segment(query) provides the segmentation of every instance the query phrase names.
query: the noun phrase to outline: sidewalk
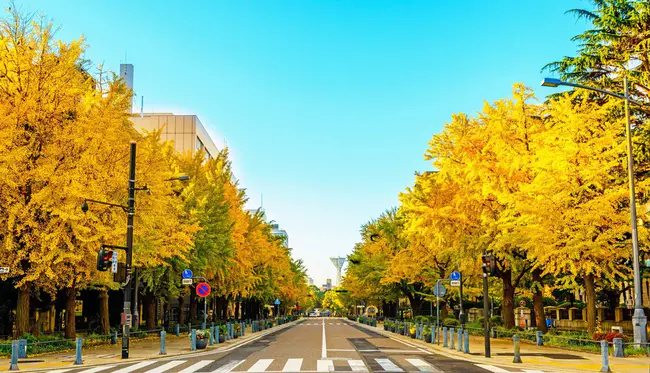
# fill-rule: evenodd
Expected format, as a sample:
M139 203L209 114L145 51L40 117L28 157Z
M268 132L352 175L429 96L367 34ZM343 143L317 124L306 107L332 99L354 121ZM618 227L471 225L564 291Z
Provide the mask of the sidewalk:
M513 341L506 339L491 339L491 358L484 358L484 337L470 336L469 350L470 354L460 352L442 347L442 336L440 345L428 343L383 330L383 324L373 327L362 324L358 324L364 327L384 335L392 337L421 347L425 347L435 352L445 356L481 364L497 365L522 370L542 370L546 372L600 372L602 360L601 355L552 347L540 346L522 342L520 346L520 352L522 363L518 364L513 363ZM650 372L650 358L644 357L637 357L615 358L609 355L609 364L612 372L646 373Z
M169 357L191 354L202 353L207 351L218 352L246 342L250 340L284 328L295 323L294 321L259 332L253 334L250 326L246 327L244 336L222 343L209 346L202 350L190 351L190 340L188 334L181 334L178 338L173 334L167 334L166 341L166 355L160 355L160 337L155 337L138 340L132 340L130 344L130 355L128 360L121 359L121 339L114 345L108 345L86 348L82 351L83 367L97 365L114 364ZM18 365L21 371L48 371L54 369L80 367L74 364L75 358L75 350L69 351L38 355L28 355L28 359L19 359ZM10 358L0 358L0 371L9 371Z

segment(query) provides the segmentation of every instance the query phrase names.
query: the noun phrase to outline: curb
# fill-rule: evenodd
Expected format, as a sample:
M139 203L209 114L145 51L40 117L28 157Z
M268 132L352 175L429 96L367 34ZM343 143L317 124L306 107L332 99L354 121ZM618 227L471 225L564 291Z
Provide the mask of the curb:
M407 344L416 345L419 347L446 357L478 364L494 364L505 367L521 370L525 369L530 370L542 369L543 370L553 372L558 372L560 368L556 367L550 367L546 365L534 364L527 364L525 363L519 364L504 362L496 362L484 357L480 359L474 357L463 353L450 353L449 350L435 344L422 342L421 340L407 338L402 335L386 331L379 327L371 327L367 325L356 322L354 324L383 335L392 339L400 341ZM561 372L572 373L597 372L600 370L577 370L573 368L566 369L561 367Z
M216 348L208 349L209 345L205 350L199 351L186 351L177 353L162 355L155 355L147 357L131 358L126 361L120 361L113 363L109 361L77 365L71 364L45 368L20 369L15 372L47 372L56 369L88 368L113 364L117 366L149 360L159 360L172 359L180 356L208 354L214 354L237 348L241 345L275 332L292 326L304 320L303 317L299 319L264 331L238 338L239 341L230 344L224 343L220 343ZM0 368L0 372L9 370L4 368Z

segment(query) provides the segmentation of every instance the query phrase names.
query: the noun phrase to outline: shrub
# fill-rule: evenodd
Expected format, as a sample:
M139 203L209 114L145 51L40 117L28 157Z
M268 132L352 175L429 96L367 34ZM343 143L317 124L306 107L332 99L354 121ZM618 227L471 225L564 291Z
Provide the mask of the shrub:
M455 327L460 325L460 322L454 318L447 318L443 320L443 326L451 327Z
M627 341L628 337L621 333L615 332L610 332L612 331L608 332L597 332L593 334L593 339L597 341L604 340L605 340L610 343L612 343L614 338L622 338L624 343L625 342Z
M489 321L492 326L502 326L503 324L503 319L501 316L497 315L490 317Z

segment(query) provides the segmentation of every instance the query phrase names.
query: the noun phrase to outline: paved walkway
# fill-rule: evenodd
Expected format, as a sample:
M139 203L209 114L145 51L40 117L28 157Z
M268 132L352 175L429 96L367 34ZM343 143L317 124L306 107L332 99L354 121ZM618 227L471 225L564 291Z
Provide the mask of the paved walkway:
M243 343L254 337L276 330L292 323L288 323L268 329L259 333L253 333L250 326L246 328L244 336L219 344L208 346L203 350L191 351L188 334L181 334L178 338L173 334L167 334L166 343L166 349L167 355L160 355L160 337L154 337L142 340L132 340L130 344L130 354L129 361L135 361L193 354L198 352L213 351L229 348L238 344ZM57 369L74 367L75 350L63 352L38 355L29 355L27 359L19 359L18 363L20 371L47 371ZM85 348L82 353L84 366L102 365L112 363L119 363L124 362L121 358L121 339L118 339L118 344ZM0 358L0 371L9 371L10 358Z
M442 347L442 341L440 345L427 343L383 330L383 324L376 327L364 326L383 334L429 348L434 351L454 358L468 360L479 364L494 365L500 365L519 369L523 371L566 372L600 372L602 360L601 355L546 346L536 346L535 344L522 342L520 349L522 363L518 364L513 363L513 342L508 339L491 339L491 358L484 358L484 337L470 336L470 355ZM637 357L615 358L609 355L609 364L612 372L646 373L650 372L650 357Z

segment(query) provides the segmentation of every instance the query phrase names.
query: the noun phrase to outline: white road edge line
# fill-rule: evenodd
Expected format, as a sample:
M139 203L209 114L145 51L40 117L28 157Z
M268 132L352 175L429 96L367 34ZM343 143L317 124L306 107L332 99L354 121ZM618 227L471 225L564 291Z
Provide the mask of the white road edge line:
M509 371L493 365L483 364L474 364L477 366L486 370L496 373L509 373Z
M325 318L323 318L322 329L322 351L321 358L323 359L327 358L327 352L326 337Z

